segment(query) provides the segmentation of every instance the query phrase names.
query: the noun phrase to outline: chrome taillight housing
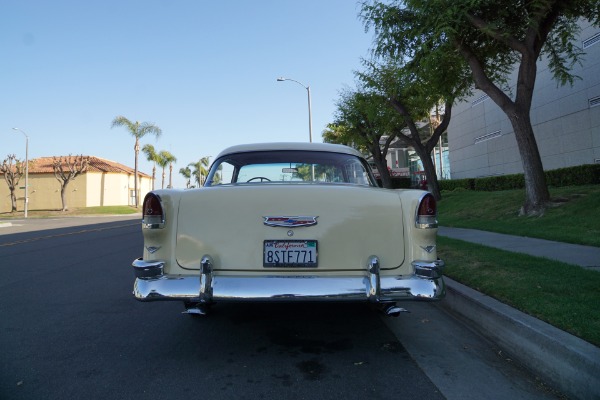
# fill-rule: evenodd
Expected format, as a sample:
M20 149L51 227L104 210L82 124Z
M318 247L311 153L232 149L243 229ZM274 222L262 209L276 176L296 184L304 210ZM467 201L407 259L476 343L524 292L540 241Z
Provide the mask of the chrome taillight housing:
M143 209L142 213L143 215L142 224L143 228L150 229L159 229L164 227L165 217L161 202L159 196L154 193L150 192L145 196L143 204Z
M426 229L437 228L438 224L437 217L437 205L436 201L434 197L431 193L425 193L420 199L417 207L416 214L416 228Z

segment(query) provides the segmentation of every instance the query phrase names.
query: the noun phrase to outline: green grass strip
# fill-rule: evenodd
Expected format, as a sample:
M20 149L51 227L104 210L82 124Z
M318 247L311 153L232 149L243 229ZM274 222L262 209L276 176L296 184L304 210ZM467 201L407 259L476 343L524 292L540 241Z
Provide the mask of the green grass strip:
M73 211L71 215L126 215L141 212L141 208L137 209L133 207L127 206L99 206L97 207L91 207L79 208Z
M501 250L444 237L438 237L438 256L446 262L445 275L457 281L537 318L583 339L600 347L600 272L587 270L580 267L546 259Z
M458 190L450 192L442 192L442 199L439 203L439 222L441 226L477 229L521 236L535 237L550 240L600 247L600 185L590 185L554 188L549 188L552 199L552 205L542 217L519 217L518 212L524 201L524 190L513 190L490 192Z

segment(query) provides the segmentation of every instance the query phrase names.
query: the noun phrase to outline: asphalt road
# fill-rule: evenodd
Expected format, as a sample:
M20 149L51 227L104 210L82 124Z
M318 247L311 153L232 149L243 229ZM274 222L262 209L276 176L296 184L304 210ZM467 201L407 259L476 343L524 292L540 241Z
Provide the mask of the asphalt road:
M133 277L130 264L142 249L139 220L116 218L110 222L73 226L45 224L42 230L25 229L31 220L3 229L0 235L0 399L174 399L193 398L216 399L396 399L465 399L470 398L543 399L554 398L539 388L533 379L503 356L496 353L493 347L432 304L415 304L413 313L391 320L384 320L366 305L346 304L307 305L295 304L218 304L207 319L180 314L183 308L179 303L139 303L131 297Z

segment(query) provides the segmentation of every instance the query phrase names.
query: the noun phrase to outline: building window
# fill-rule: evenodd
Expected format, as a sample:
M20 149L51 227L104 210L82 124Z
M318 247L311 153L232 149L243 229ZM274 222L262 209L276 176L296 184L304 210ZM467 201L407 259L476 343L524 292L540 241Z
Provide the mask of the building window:
M129 205L131 206L135 206L135 191L134 189L130 189L129 192Z
M600 42L600 32L593 36L583 41L583 49L589 48L590 47Z
M482 103L487 99L490 97L486 94L478 98L473 101L472 102L472 107L473 107Z
M501 130L500 130L484 135L480 136L475 138L474 143L477 144L482 142L500 137L502 134Z
M600 96L599 96L589 99L589 107L591 108L596 106L600 106Z

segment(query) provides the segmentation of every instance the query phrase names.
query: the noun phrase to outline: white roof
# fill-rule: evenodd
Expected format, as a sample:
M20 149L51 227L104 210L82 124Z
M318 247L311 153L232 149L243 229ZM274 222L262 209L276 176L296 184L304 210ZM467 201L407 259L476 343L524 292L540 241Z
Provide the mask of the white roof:
M218 158L225 155L236 153L262 151L292 150L309 151L318 151L340 153L355 155L360 157L364 157L360 152L355 149L344 145L324 143L294 142L275 142L271 143L266 143L244 144L229 147L222 151L218 156Z

